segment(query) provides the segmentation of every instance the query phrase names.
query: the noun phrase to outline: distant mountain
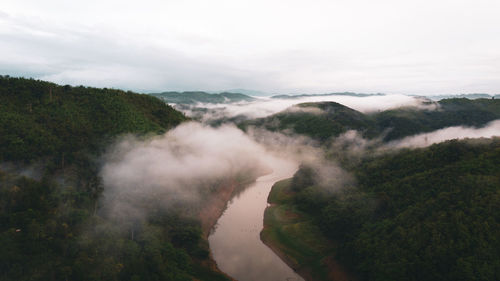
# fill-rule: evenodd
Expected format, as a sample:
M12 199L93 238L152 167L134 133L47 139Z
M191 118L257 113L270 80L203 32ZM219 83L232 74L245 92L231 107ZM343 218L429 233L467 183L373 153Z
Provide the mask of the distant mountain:
M315 97L320 96L318 97L325 96L352 96L356 97L377 96L382 96L386 94L380 94L382 93L372 94L356 93L350 92L340 92L338 93L315 94L307 94L287 95L289 94L281 95L275 95L270 98L279 99L295 99L307 97Z
M465 94L447 95L434 95L424 96L432 100L436 100L436 101L444 99L457 98L477 99L483 99L481 98L487 99L491 99L493 96L489 94L483 93L473 93L469 94ZM500 95L496 95L495 98L499 98L500 96Z
M149 94L161 99L167 103L184 104L209 103L215 104L220 103L229 103L244 102L248 102L256 100L255 98L239 93L225 92L217 94L211 94L206 92L198 91L194 91L190 92L171 92L155 93Z
M228 89L218 93L230 92L231 93L238 93L250 96L268 96L271 94L264 92L255 90L241 89Z
M312 97L333 96L350 96L357 97L378 96L382 96L386 95L382 93L368 94L363 93L343 92L339 92L335 93L315 94L288 94L274 95L270 98L277 99L295 99L307 97ZM422 97L425 97L435 101L446 99L458 98L477 99L487 99L496 98L496 99L500 98L500 94L494 95L483 93L471 93L469 94L460 94L438 95L422 95Z

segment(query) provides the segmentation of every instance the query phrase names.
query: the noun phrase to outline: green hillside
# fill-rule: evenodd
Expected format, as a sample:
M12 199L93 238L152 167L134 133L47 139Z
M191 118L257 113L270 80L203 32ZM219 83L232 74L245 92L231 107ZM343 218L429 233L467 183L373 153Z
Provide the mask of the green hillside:
M324 192L328 189L317 181L318 176L314 169L303 167L295 175L291 185L294 192L294 206L314 218L314 222L336 247L333 251L338 261L357 274L360 280L500 280L500 214L498 210L500 203L500 138L492 140L449 141L426 148L401 151L397 153L365 158L362 164L352 170L358 181L356 187L348 186L332 195Z
M65 161L70 162L77 152L84 150L94 152L103 147L106 142L116 135L127 133L161 133L173 127L186 119L182 114L154 97L111 89L100 89L84 87L61 86L48 82L19 78L0 77L0 161L23 161L28 162L45 157L62 159L62 155L65 154Z
M151 215L140 221L129 224L118 223L101 212L100 199L103 189L102 181L99 175L101 155L109 144L119 135L128 134L142 135L163 133L186 119L184 115L152 96L117 90L82 87L60 86L49 82L0 76L0 245L0 280L228 280L221 274L213 271L206 263L208 259L208 247L202 237L200 222L194 217L180 215L186 210L178 209L168 212L151 202Z
M388 110L372 115L377 125L377 131L382 132L388 128L392 129L385 135L384 140L389 141L420 133L433 131L439 129L452 126L467 126L480 127L493 120L500 119L500 100L496 99L479 99L471 100L464 98L456 98L442 100L438 102L439 108L436 110L423 110L408 108Z

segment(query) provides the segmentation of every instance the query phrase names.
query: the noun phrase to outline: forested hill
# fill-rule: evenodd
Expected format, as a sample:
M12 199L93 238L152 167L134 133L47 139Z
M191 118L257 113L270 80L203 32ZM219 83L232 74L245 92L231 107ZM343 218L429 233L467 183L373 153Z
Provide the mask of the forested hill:
M119 135L131 133L139 135L163 133L186 119L184 115L152 96L117 90L82 87L60 86L53 83L21 78L4 77L0 78L0 280L181 280L227 280L224 276L203 265L208 259L208 248L203 241L199 222L194 218L181 217L177 212L166 212L154 205L154 216L131 225L123 226L102 213L99 204L104 187L99 174L99 158L108 145Z
M500 215L498 208L500 201L500 138L459 141L453 140L416 150L403 150L397 153L367 158L352 171L357 176L358 184L356 188L345 188L332 195L325 194L325 187L316 182L317 176L314 169L303 167L293 178L295 205L315 218L314 223L320 227L325 235L338 246L335 251L338 261L360 275L360 280L500 280Z
M225 92L217 94L212 94L204 92L198 91L191 92L171 92L155 93L149 94L161 99L168 103L183 104L183 105L201 103L207 103L220 104L224 103L247 102L252 101L256 100L256 99L247 95L236 93Z
M186 119L184 115L157 99L148 95L139 94L112 89L102 89L83 87L60 86L53 83L36 80L20 78L11 78L3 76L0 80L0 162L9 161L22 161L27 162L39 159L43 157L58 158L57 162L61 162L64 154L65 162L69 163L78 151L96 152L108 138L125 133L136 133L143 134L149 132L159 133L169 129Z
M262 127L272 131L293 132L306 135L321 141L337 136L349 130L358 130L365 138L377 138L382 137L384 141L389 141L412 135L436 130L451 126L469 126L480 127L496 119L500 119L500 99L481 99L471 100L463 98L442 100L434 104L437 109L423 109L412 107L407 107L366 114L359 112L340 104L332 102L305 103L268 117L243 122L239 125L243 128L250 126ZM432 102L428 102L426 106L433 106Z
M319 140L325 140L333 136L337 136L342 133L352 129L362 131L373 126L373 121L368 118L362 113L350 108L335 102L320 102L316 103L305 103L299 104L289 109L271 116L242 122L241 127L255 126L264 128L271 131L280 131L284 132L291 129L293 132L306 135Z
M389 110L374 114L372 117L376 122L378 131L382 132L387 129L391 129L389 133L383 137L388 141L420 133L433 131L439 129L452 126L459 126L480 127L485 125L489 122L500 118L500 99L478 99L472 100L464 98L455 98L442 100L437 103L439 107L435 110L423 110L415 108L404 108Z

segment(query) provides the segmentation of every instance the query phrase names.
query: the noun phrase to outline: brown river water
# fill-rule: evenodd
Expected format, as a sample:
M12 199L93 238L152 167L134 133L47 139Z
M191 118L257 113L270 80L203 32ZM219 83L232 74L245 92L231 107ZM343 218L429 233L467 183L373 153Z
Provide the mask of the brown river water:
M280 180L291 177L297 169L297 164L284 161L273 167L273 173L261 177L254 183L240 193L229 202L227 208L218 221L209 238L210 249L219 268L233 278L240 281L275 281L286 280L290 281L303 280L269 248L260 240L260 233L263 228L263 217L267 202L267 198L273 184Z

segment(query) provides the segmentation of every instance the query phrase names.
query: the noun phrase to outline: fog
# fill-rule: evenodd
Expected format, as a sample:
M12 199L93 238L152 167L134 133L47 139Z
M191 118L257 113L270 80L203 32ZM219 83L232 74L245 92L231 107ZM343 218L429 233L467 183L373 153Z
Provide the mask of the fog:
M105 157L101 174L105 188L101 202L107 215L119 219L132 220L144 218L152 204L166 210L176 206L196 206L222 181L232 178L254 178L268 173L287 162L296 165L300 162L313 162L322 156L314 141L306 137L287 137L281 134L260 130L251 130L247 135L232 124L214 128L193 122L183 124L161 136L143 139L132 136L124 137L111 147Z
M193 204L198 202L203 194L208 193L201 188L208 189L221 179L242 174L263 173L267 170L270 160L264 148L246 136L242 131L230 126L223 126L217 129L206 127L198 123L185 123L161 136L150 139L141 140L133 136L129 136L119 141L108 153L101 173L105 188L103 201L111 217L142 217L145 208L141 205L146 201L152 200L162 207L168 209L173 204Z
M208 114L204 114L201 119L207 121L223 118L230 118L238 116L244 116L251 119L264 117L286 110L301 110L293 106L301 103L329 101L336 102L361 112L368 113L386 110L401 107L415 107L426 110L433 110L437 108L437 103L430 103L427 99L418 97L402 95L377 95L361 97L354 96L332 95L327 96L310 96L286 99L278 98L260 98L256 101L227 104L208 104L198 103L189 109L179 108L189 116L193 116L196 114L193 108L205 108L209 109Z
M396 148L411 147L409 148L423 147L448 140L454 139L477 138L490 138L494 136L500 136L500 120L495 120L480 128L459 126L449 127L427 133L420 134L408 137L388 143L385 147Z
M489 138L500 136L500 120L496 120L488 123L484 126L479 128L474 127L458 126L447 127L437 130L431 132L414 135L385 143L382 140L383 136L373 139L365 139L360 132L353 130L348 131L331 140L327 146L329 152L336 157L345 158L349 158L349 161L353 163L360 160L366 153L381 154L398 150L404 148L417 148L426 147L431 145L449 140L458 139L466 139Z

